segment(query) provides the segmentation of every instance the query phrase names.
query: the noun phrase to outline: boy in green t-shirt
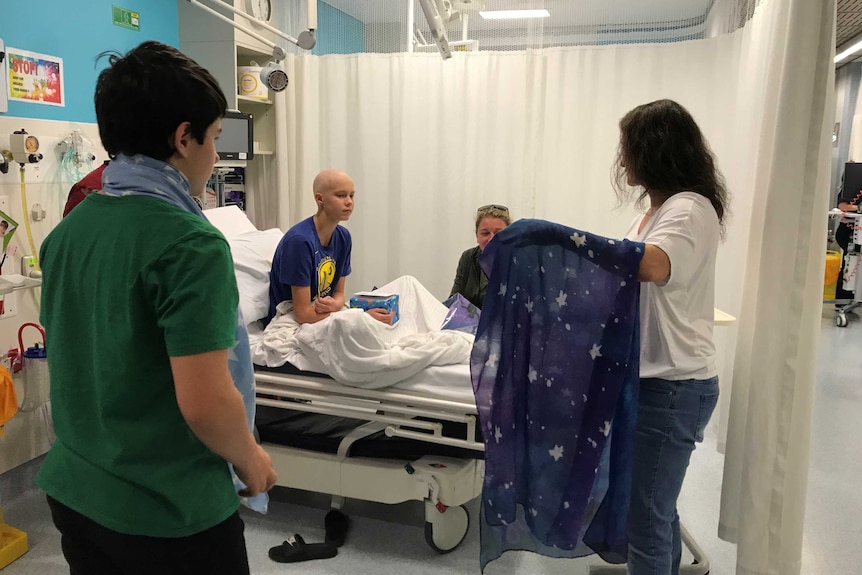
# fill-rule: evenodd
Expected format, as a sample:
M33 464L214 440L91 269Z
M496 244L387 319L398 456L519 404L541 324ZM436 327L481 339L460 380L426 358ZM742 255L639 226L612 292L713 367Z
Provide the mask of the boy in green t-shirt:
M41 318L51 343L49 359L53 419L57 437L36 481L46 491L53 519L62 537L62 548L72 574L250 573L238 502L226 461L232 463L250 496L270 489L277 480L268 454L257 445L249 429L242 399L231 378L227 354L235 345L238 297L230 250L223 236L194 209L190 194L202 192L218 158L214 145L226 107L226 99L212 75L175 49L156 42L145 42L122 57L115 55L97 80L95 103L101 140L113 160L104 173L102 193L91 194L46 237L40 253L43 275Z

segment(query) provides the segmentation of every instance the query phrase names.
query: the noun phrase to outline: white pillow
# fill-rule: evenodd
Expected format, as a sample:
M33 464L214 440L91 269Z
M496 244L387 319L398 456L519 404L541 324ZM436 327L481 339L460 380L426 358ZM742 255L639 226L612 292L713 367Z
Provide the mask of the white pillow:
M277 246L284 234L281 230L275 228L265 231L253 230L236 234L228 238L231 251L233 257L241 310L244 320L248 324L265 317L269 310L269 288L272 260Z
M245 233L257 230L245 213L236 206L232 205L223 207L206 210L203 213L212 225L218 229L225 237L229 241L233 238Z

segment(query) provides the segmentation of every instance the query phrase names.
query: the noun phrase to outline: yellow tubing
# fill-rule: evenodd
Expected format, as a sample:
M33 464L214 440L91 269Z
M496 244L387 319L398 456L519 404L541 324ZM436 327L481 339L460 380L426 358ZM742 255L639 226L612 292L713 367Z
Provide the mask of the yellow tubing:
M22 204L24 218L24 222L31 252L34 258L36 271L41 271L39 263L39 255L34 243L30 222L30 218L28 212L28 206L26 193L25 176L25 165L21 164L19 169L20 177L20 184Z

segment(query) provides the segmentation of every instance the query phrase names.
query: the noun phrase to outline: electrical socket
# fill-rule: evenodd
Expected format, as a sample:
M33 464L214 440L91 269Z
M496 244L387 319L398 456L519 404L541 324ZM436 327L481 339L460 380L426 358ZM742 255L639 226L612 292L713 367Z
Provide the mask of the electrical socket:
M37 271L37 258L32 255L26 255L22 256L21 263L21 273L26 277L32 277L31 272Z
M14 291L3 296L3 309L1 314L0 312L0 319L5 319L13 317L17 315L17 295Z

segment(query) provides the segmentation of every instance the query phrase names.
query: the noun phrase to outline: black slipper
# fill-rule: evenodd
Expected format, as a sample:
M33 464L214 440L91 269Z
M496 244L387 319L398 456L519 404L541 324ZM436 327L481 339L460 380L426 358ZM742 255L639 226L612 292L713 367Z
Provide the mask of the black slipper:
M307 544L299 534L295 534L280 545L270 548L268 553L271 560L280 563L288 563L301 562L310 560L331 558L337 556L337 551L336 547L329 543L319 543Z
M334 509L329 511L325 517L325 541L339 548L344 545L349 527L350 520L348 516L338 510Z

